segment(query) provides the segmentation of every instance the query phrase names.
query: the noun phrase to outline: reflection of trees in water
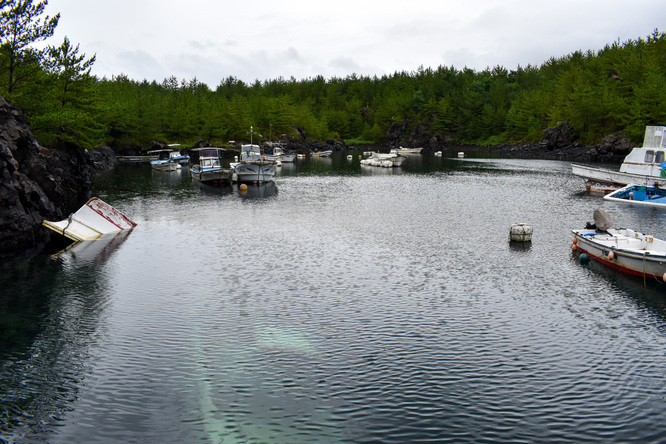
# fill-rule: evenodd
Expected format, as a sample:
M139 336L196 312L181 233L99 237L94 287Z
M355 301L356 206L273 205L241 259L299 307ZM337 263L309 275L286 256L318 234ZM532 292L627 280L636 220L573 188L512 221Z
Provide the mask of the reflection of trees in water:
M1 330L0 355L0 438L12 437L31 442L45 442L76 397L79 384L88 371L90 346L96 342L102 327L100 321L108 300L105 261L123 240L124 236L113 241L84 245L78 244L53 259L44 255L25 261L5 261L0 264L0 326Z

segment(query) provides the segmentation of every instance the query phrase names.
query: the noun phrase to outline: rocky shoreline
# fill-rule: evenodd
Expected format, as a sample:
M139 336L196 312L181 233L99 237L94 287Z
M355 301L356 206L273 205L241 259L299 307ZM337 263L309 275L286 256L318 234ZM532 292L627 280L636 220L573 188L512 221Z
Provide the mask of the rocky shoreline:
M62 220L75 211L90 197L95 171L112 168L116 162L116 152L107 146L90 151L71 145L64 145L48 149L40 146L34 138L23 113L0 97L0 172L2 179L0 186L0 253L11 253L42 248L56 235L42 226L42 220ZM460 150L468 155L513 158L562 160L566 161L620 163L634 146L621 133L607 136L599 146L586 146L573 142L573 130L565 121L561 125L544 131L544 138L538 143L487 147L469 146L454 146L442 142L442 137L433 137L419 145L417 141L408 141L405 146L423 146L425 153L439 151L449 157L456 156ZM294 141L285 143L287 151L303 153L322 150L344 151L355 150L389 152L389 145L368 145L350 146L341 141L330 140L322 142L309 143ZM142 154L137 147L120 150L117 154ZM163 145L155 141L150 148L155 149ZM206 146L205 142L201 139L197 146ZM391 146L399 146L396 140Z
M2 178L0 185L0 252L6 253L38 248L50 240L50 231L40 226L43 220L62 220L85 203L91 191L94 166L92 158L86 150L69 145L48 149L40 146L34 138L23 113L9 104L6 100L0 97L0 174Z

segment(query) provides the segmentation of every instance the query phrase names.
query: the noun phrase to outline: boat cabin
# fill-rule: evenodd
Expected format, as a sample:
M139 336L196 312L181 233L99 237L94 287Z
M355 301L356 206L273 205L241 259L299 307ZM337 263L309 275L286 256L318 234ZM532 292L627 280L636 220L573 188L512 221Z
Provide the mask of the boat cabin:
M666 127L662 126L647 126L645 133L643 147L636 147L626 156L620 168L620 172L654 176L666 176L666 171L661 166L666 160Z
M201 158L200 160L200 164L201 168L217 168L221 167L221 163L219 158L215 157L217 158Z
M251 144L246 144L241 146L241 161L255 161L262 160L261 155L260 149L259 145Z

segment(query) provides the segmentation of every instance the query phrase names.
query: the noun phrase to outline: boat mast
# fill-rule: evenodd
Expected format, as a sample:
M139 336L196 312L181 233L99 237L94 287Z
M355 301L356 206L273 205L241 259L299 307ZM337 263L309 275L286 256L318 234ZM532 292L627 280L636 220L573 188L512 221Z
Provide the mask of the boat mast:
M260 174L262 166L261 156L260 149L259 151L259 159L258 163L254 164L257 166L257 184L259 184L260 180ZM250 146L250 150L253 150L253 127L252 125L250 129L251 141Z

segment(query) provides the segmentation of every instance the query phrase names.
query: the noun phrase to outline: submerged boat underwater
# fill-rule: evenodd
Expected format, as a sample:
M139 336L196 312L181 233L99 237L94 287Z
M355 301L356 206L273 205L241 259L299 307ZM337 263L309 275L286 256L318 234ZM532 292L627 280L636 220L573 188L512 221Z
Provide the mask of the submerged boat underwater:
M596 209L594 213L595 224L582 229L572 230L574 236L572 250L584 254L590 258L618 270L631 275L654 278L659 281L666 281L666 241L627 228L613 229L611 217L604 209Z

